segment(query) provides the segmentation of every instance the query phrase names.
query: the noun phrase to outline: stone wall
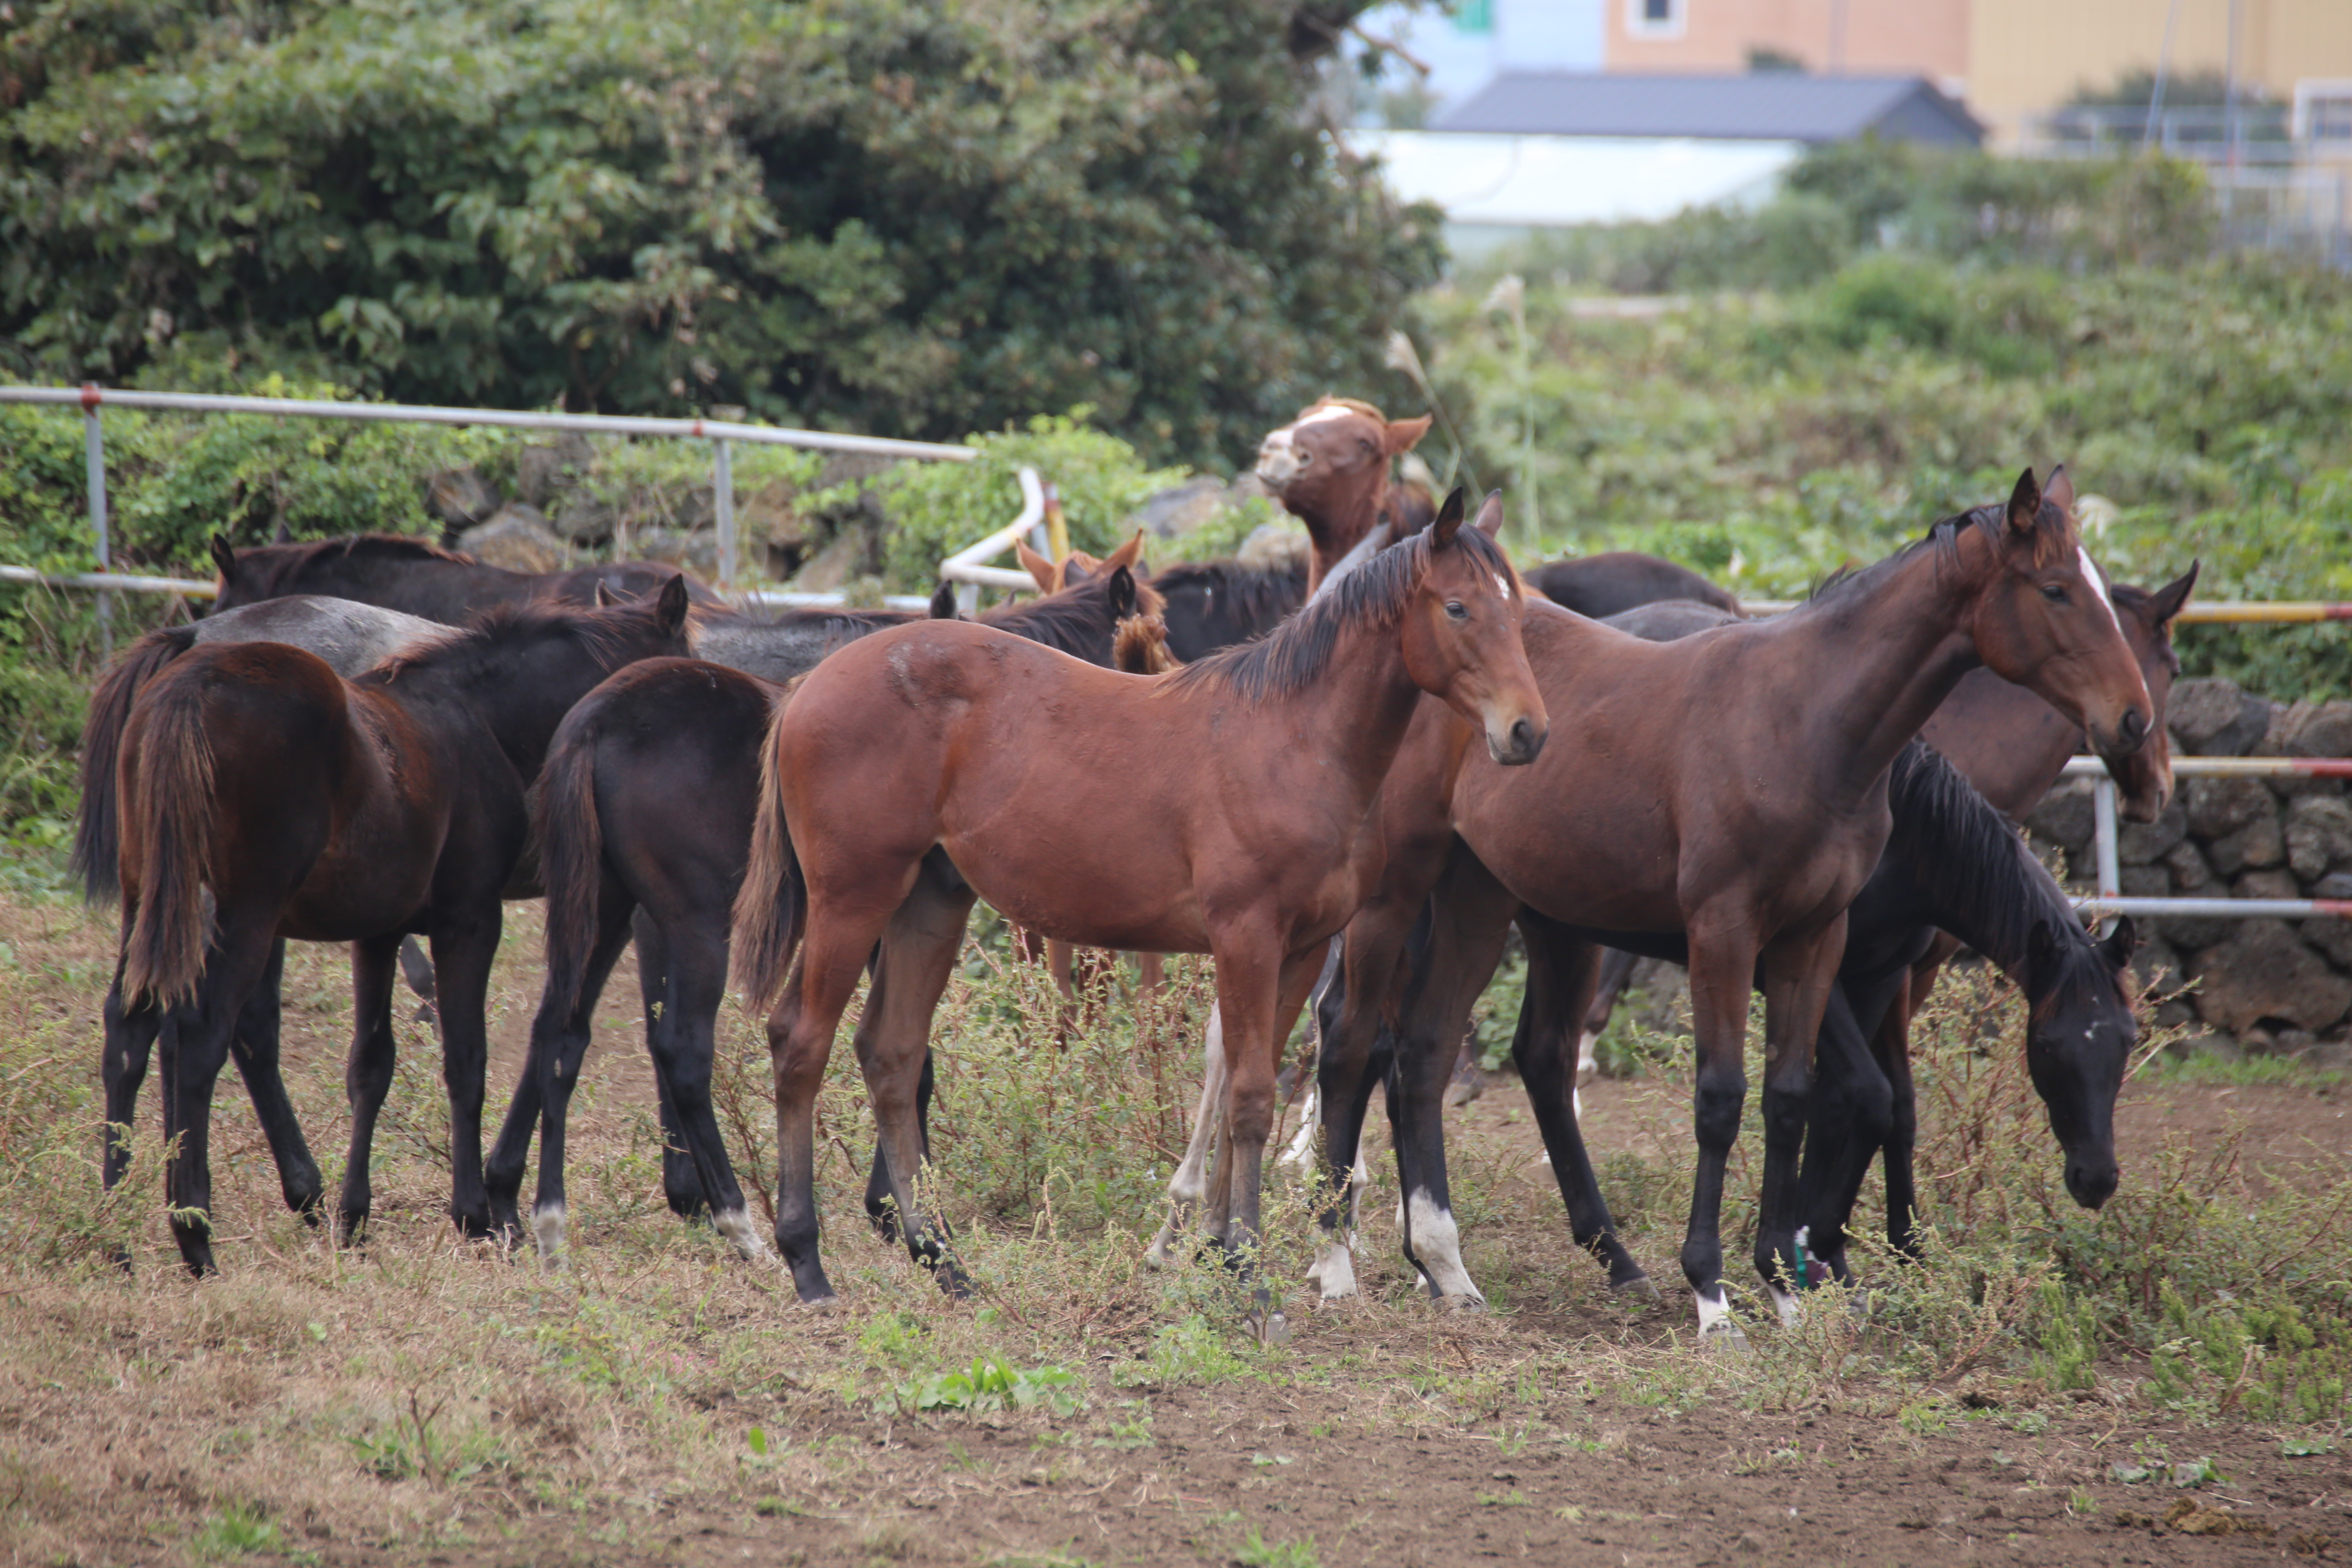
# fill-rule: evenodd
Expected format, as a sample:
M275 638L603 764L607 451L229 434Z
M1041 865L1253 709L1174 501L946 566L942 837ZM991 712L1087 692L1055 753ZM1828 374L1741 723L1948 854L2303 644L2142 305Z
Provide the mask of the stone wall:
M2352 899L2352 802L2342 780L2281 775L2264 778L2183 777L2174 801L2154 824L2124 824L2118 838L2122 891L2132 896ZM2352 1015L2352 920L2303 921L2168 917L2138 921L2142 948L2135 965L2161 998L2160 1022L2194 1025L2254 1051L2298 1051L2346 1042ZM2174 755L2352 757L2352 701L2279 703L2246 693L2227 679L2192 679L2178 683L2168 704ZM2091 782L2063 782L2027 819L2037 849L2081 892L2096 887Z

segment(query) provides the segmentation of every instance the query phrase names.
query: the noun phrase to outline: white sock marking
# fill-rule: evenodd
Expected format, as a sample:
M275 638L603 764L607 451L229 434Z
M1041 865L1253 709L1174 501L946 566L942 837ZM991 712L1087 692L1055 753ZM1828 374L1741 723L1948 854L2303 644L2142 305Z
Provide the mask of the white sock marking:
M1449 1208L1439 1205L1425 1192L1414 1191L1403 1207L1413 1256L1442 1298L1463 1298L1465 1304L1485 1306L1485 1299L1467 1273L1460 1254L1458 1227Z
M532 1215L532 1227L540 1257L543 1266L551 1268L561 1268L565 1246L566 1206L560 1203L539 1206Z
M757 1262L765 1260L770 1255L770 1247L765 1238L751 1223L745 1210L739 1208L715 1213L713 1216L714 1226L733 1247L740 1257L748 1261Z

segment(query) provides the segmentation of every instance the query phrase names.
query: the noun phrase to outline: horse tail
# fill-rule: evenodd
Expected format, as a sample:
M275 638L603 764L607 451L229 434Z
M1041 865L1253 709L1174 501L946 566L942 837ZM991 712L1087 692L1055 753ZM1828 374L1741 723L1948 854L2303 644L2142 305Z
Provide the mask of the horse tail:
M560 1009L555 1016L570 1017L586 984L588 961L595 946L604 869L602 828L596 796L597 710L585 702L568 717L557 733L538 783L534 815L541 849L541 868L547 906L545 949L546 980L541 1007Z
M761 749L761 786L746 875L735 904L731 942L734 980L756 1010L770 1008L781 988L801 938L807 901L805 881L782 807L776 720L791 692L791 688L772 707L768 737Z
M136 865L137 910L123 948L123 986L127 999L169 1005L194 993L210 933L203 890L210 868L215 808L215 757L205 730L205 681L163 678L153 684L146 705L129 787L119 805L128 817Z
M149 633L129 647L104 674L92 697L80 747L81 799L69 865L82 884L86 901L94 905L115 903L121 898L120 844L116 773L124 729L138 694L159 672L194 646L195 627L179 626Z

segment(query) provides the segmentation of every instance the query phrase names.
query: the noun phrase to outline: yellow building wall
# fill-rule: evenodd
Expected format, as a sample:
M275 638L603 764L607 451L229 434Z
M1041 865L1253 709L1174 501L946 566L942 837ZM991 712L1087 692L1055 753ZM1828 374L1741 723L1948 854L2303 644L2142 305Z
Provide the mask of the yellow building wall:
M1684 24L1676 37L1640 37L1630 24L1634 0L1605 0L1604 60L1610 71L1716 72L1743 70L1752 48L1769 48L1794 58L1813 73L1830 72L1836 35L1843 29L1843 72L1858 75L1923 75L1942 84L1954 82L1965 73L1969 0L1684 0Z
M1966 95L1970 110L1992 128L1996 144L2013 145L2027 119L2059 106L2080 86L2105 87L2132 69L2155 69L2172 0L1971 0ZM2297 80L2352 78L2352 0L2237 0L2241 79L2260 83L2276 101L2291 102ZM2226 64L2231 0L2178 0L2179 14L2169 63L2174 72L2221 71Z

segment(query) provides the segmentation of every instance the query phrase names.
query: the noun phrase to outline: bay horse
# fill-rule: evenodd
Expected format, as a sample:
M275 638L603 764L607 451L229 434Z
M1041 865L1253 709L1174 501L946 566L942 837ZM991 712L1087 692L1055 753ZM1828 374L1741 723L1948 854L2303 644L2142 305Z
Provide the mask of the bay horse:
M975 897L1044 934L1116 950L1212 952L1230 1064L1228 1181L1214 1202L1221 1244L1247 1268L1259 1234L1260 1168L1272 1120L1275 1044L1361 895L1370 814L1423 692L1439 697L1506 766L1534 761L1549 728L1518 637L1524 601L1506 556L1464 518L1457 490L1429 528L1385 552L1331 595L1261 639L1157 679L1101 672L987 628L944 623L879 633L813 671L777 718L765 748L751 868L738 901L734 973L751 999L783 996L768 1021L777 1093L780 1191L776 1240L804 1302L834 1297L820 1260L814 1185L814 1106L838 1020L877 942L881 951L856 1042L906 1245L951 1293L967 1288L915 1185L922 1157L915 1100L930 1016L953 966ZM1073 838L1016 806L1042 789L1091 831ZM1261 1280L1256 1326L1273 1333Z
M1527 582L1552 602L1593 619L1605 619L1643 605L1665 601L1693 601L1736 616L1741 612L1738 599L1699 574L1659 557L1633 552L1609 552L1548 563L1527 574Z
M1649 643L1539 602L1526 616L1526 647L1549 706L1573 738L1524 771L1480 764L1447 717L1424 705L1389 776L1378 819L1387 842L1384 878L1349 926L1344 1016L1325 1043L1320 1073L1327 1190L1342 1192L1352 1153L1330 1141L1333 1117L1360 1118L1372 1034L1398 1007L1399 961L1416 918L1443 878L1451 883L1433 939L1461 952L1440 962L1475 971L1522 906L1558 924L1567 1017L1582 1016L1601 942L1628 934L1685 935L1699 1064L1693 1111L1698 1165L1682 1262L1697 1300L1703 1342L1740 1339L1723 1293L1719 1213L1726 1162L1744 1109L1747 998L1761 967L1767 1000L1764 1171L1756 1261L1768 1281L1794 1277L1795 1187L1815 1041L1844 943L1845 910L1879 859L1889 833L1888 766L1968 668L1980 663L2035 690L2084 724L2101 753L2126 760L2150 734L2150 700L2100 578L2074 531L2071 485L2060 468L2044 489L2027 470L2006 502L1940 521L1920 541L1874 566L1833 580L1798 611L1669 643ZM1448 1241L1452 1220L1423 1193L1407 1192L1408 1246L1427 1220L1432 1241ZM1530 1083L1539 1116L1570 1114L1559 1092ZM1454 1035L1433 1069L1450 1072Z
M1375 406L1360 400L1326 395L1264 438L1254 471L1286 509L1305 521L1313 545L1305 585L1309 593L1343 556L1384 520L1391 524L1391 539L1401 539L1426 524L1428 499L1412 487L1392 486L1389 473L1393 460L1412 449L1429 430L1431 417L1391 421Z
M347 679L302 649L268 643L197 646L145 685L124 728L117 774L124 921L118 967L128 1029L161 1033L171 1226L186 1266L199 1275L212 1270L208 1141L210 1094L236 1026L280 937L353 942L355 1036L347 1079L354 1121L340 1213L346 1232L357 1232L371 1209L371 1139L394 1068L389 991L399 940L412 931L428 937L440 983L444 1076L451 1101L452 1216L471 1235L489 1228L480 1163L486 993L506 895L531 882L526 792L564 711L614 669L638 658L686 652L687 585L673 578L653 597L594 611L527 603L488 610L474 626Z
M696 658L647 659L619 671L574 705L556 732L532 805L548 904L545 981L526 1064L485 1171L493 1226L501 1235L520 1235L520 1194L533 1131L542 1139L531 1229L543 1259L561 1254L567 1217L563 1162L568 1105L592 1033L593 1011L634 929L646 1026L665 1133L664 1186L670 1207L683 1217L704 1214L743 1257L765 1254L719 1133L709 1094L728 965L730 922L752 840L762 741L789 681L817 667L824 655L907 618L890 618L830 616L827 638L814 638L796 617L774 627L734 622L722 638L698 628ZM1141 658L1135 622L1159 603L1122 563L1061 593L986 611L981 623L1096 665L1112 664L1121 639ZM887 1214L879 1153L867 1205L878 1222ZM926 1066L920 1108L927 1117L930 1077ZM937 619L954 618L951 597Z
M372 534L238 549L217 532L208 541L218 587L212 613L296 594L320 595L370 604L454 626L495 605L546 601L583 607L596 605L599 588L618 599L653 595L671 580L683 580L693 603L710 608L723 607L725 601L674 566L654 563L594 563L546 574L521 574L493 566L422 539L404 535Z
M299 595L257 604L148 633L117 657L93 693L80 746L80 798L71 862L89 905L113 904L121 898L116 775L123 732L137 696L156 675L199 643L273 642L299 647L317 656L339 675L352 678L389 658L427 646L450 635L447 626L397 612L328 597ZM314 1216L324 1186L278 1073L278 999L284 952L280 938L232 1037L230 1048L280 1175L281 1190L289 1210ZM102 1005L108 1046L109 1125L128 1127L153 1041L152 1029L126 1027L119 972ZM110 1133L102 1152L103 1181L111 1187L128 1166L128 1143Z

